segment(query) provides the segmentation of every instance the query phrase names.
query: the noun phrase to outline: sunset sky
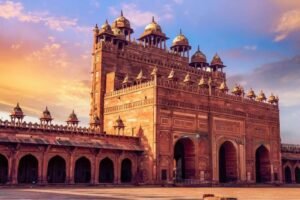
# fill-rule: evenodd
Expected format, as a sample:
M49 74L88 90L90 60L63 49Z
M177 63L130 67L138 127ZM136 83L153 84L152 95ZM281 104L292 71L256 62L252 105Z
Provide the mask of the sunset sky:
M258 93L261 88L269 96L271 92L279 96L280 100L281 122L281 136L283 142L300 143L300 0L175 0L127 1L111 0L107 1L87 0L83 1L67 0L34 0L12 1L0 0L0 119L8 119L10 110L19 102L26 115L25 121L37 120L47 105L57 123L63 123L74 108L82 125L87 125L89 105L92 30L96 23L102 25L107 18L110 23L119 15L122 8L125 17L129 19L135 32L133 37L138 38L153 15L169 38L168 47L181 28L191 44L193 53L199 44L209 61L217 51L227 67L226 71L230 87L239 82L247 90L251 87Z

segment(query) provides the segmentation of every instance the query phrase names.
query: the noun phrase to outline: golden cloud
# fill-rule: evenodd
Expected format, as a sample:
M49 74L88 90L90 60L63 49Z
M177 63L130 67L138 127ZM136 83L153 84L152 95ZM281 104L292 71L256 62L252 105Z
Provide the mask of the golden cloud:
M281 16L279 20L275 31L277 34L274 40L278 42L279 41L283 40L291 33L300 30L300 9L298 10L294 10L286 12Z

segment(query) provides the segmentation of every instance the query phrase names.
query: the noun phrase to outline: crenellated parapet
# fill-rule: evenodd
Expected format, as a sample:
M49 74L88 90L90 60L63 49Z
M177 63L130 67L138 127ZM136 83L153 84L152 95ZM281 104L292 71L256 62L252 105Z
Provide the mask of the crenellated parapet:
M140 82L136 80L139 75L138 73L136 77L129 77L127 73L122 82L121 80L118 89L111 92L106 93L105 96L106 98L131 92L136 91L155 86L160 87L193 93L195 94L236 101L269 109L278 109L278 105L279 99L272 94L270 96L267 100L264 93L261 92L257 98L252 98L252 96L246 95L243 88L239 85L234 86L230 93L225 81L220 83L215 81L217 76L220 75L218 72L208 72L204 71L200 74L194 74L187 72L185 75L172 69L168 75L162 75L156 67L152 69L156 69L156 73L159 74L159 77L156 75L154 80L152 73L143 73L144 81L140 81ZM125 80L127 82L126 86L124 85L121 87ZM250 93L254 92L251 88Z
M281 152L284 153L300 153L300 145L292 144L281 144Z
M72 127L65 125L52 125L54 124L48 125L44 125L42 124L29 122L15 123L8 120L1 120L0 118L0 131L10 133L12 130L14 133L17 131L22 134L37 133L53 134L57 136L71 136L69 135L76 136L86 136L94 138L112 137L114 138L118 137L127 138L138 138L134 136L120 136L113 134L104 133L100 133L96 130L91 128L76 126L78 127Z

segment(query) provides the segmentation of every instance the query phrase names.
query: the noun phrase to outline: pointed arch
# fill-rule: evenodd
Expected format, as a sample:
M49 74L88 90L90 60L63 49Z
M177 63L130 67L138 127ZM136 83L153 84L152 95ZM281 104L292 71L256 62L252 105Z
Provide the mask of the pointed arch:
M27 154L20 159L18 169L18 183L25 183L36 184L38 180L38 159L34 156L30 154Z
M121 167L121 182L124 183L130 183L132 180L132 163L130 159L126 158L122 160Z
M76 160L75 164L74 179L75 183L90 183L91 179L91 164L89 159L83 156Z
M238 180L237 154L237 151L234 145L231 141L227 141L223 142L219 149L219 183L234 182Z
M114 181L114 166L113 162L110 158L106 157L107 158L102 159L100 163L99 172L99 182L102 183L113 183Z
M175 171L176 179L179 180L187 179L191 179L195 178L195 147L194 143L190 138L186 137L185 138L181 138L177 140L174 146L174 157Z
M288 166L287 165L284 169L285 183L292 183L292 177L291 168Z
M256 177L256 181L257 183L261 183L270 182L271 180L271 166L270 161L269 150L263 145L262 145L258 147L255 152L255 165Z
M56 155L50 159L48 163L47 174L47 179L48 183L64 183L66 178L66 163L64 159L60 156Z
M0 184L5 184L7 182L8 178L8 161L6 157L4 155L0 154Z

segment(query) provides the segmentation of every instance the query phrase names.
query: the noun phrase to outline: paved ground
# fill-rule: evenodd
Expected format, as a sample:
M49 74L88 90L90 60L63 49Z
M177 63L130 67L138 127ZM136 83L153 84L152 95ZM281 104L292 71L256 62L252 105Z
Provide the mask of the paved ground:
M300 188L248 188L193 188L173 187L169 188L155 187L149 188L151 187L109 188L87 187L63 187L59 188L51 187L36 187L34 188L0 188L0 199L6 200L11 199L53 199L57 200L62 199L100 199L104 200L108 199L115 200L125 199L123 200L143 199L148 200L152 199L171 200L184 200L201 199L204 193L212 193L219 196L232 197L236 197L240 200L281 200L285 199L292 200L300 200Z

